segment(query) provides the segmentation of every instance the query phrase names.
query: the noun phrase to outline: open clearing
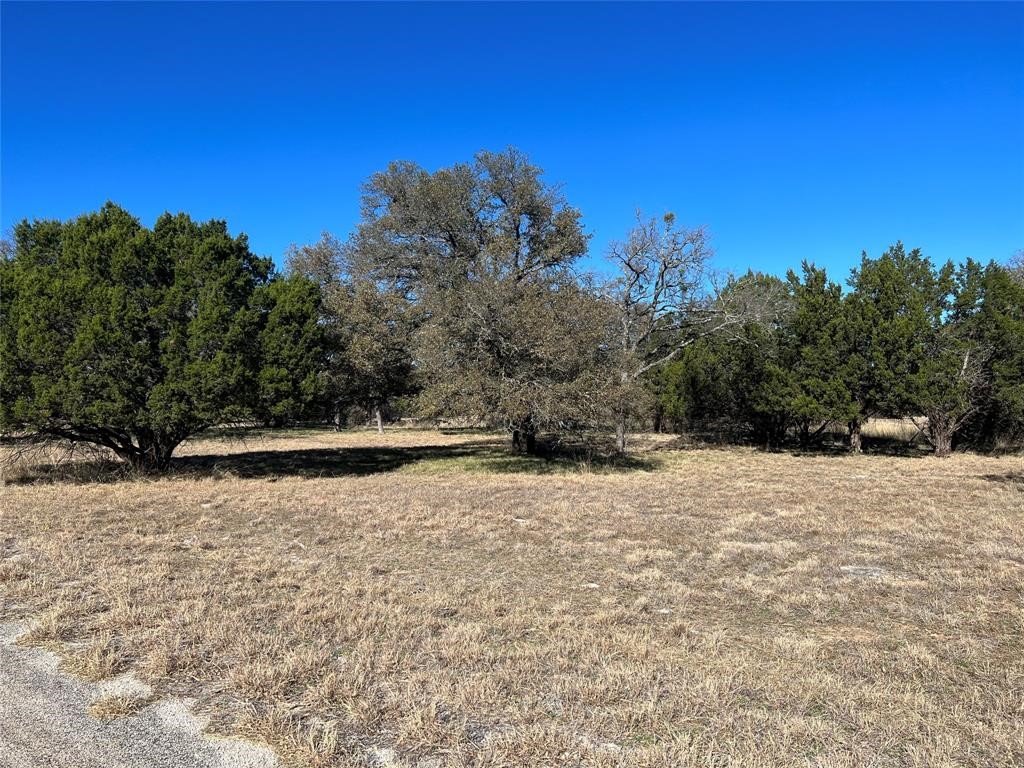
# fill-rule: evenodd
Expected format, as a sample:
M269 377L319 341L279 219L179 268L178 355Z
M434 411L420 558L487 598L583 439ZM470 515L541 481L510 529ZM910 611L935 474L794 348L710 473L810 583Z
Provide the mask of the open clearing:
M797 455L737 449L656 450L652 441L630 469L596 469L508 456L492 436L327 431L271 435L244 443L208 440L185 445L182 473L166 479L38 482L4 486L0 522L0 619L34 622L23 642L56 650L66 671L91 681L131 672L161 694L193 698L218 730L269 743L287 764L447 766L1004 766L1024 764L1024 478L1020 456L955 455L952 459Z

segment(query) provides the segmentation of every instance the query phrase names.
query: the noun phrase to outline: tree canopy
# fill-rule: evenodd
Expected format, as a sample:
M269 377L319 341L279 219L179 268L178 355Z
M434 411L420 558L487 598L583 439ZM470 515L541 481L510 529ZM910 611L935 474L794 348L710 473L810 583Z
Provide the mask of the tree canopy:
M580 213L523 153L510 148L432 171L399 161L367 180L358 227L346 241L325 232L316 243L289 248L283 275L221 221L196 222L185 213L161 215L151 229L114 203L67 221L22 221L0 256L0 431L103 445L140 469L165 469L180 442L211 426L235 422L281 426L307 420L343 422L347 412L375 415L378 430L399 407L417 416L504 428L520 450L539 453L547 436L615 433L615 448L625 453L627 431L649 421L656 428L704 432L772 447L792 442L808 448L844 430L850 451L860 451L862 426L872 417L907 417L940 457L962 444L987 449L1024 440L1024 274L1019 253L1006 264L934 263L922 252L897 242L876 257L864 253L843 287L808 259L785 275L715 273L708 229L685 226L672 214L643 218L606 253L606 268L586 272L587 235Z
M150 230L123 209L109 202L101 210L66 221L25 221L15 226L13 252L3 263L0 332L0 426L7 431L18 430L102 445L141 469L165 469L177 444L209 426L250 416L260 399L266 407L274 400L272 377L261 376L261 363L273 357L274 337L291 337L290 325L305 326L301 310L286 318L274 305L282 290L274 284L271 260L252 255L245 236L231 236L224 221L196 222L184 214L163 214ZM287 359L290 380L307 378ZM312 366L315 352L304 348L299 354Z
M993 263L985 267L969 259L958 268L949 263L937 267L920 252L897 243L875 259L864 254L844 293L821 269L805 261L802 277L791 271L787 277L785 309L772 322L756 321L745 325L738 344L720 337L704 340L698 348L651 376L651 387L658 393L659 414L668 414L678 428L716 426L720 431L771 445L793 436L806 447L833 425L847 426L850 450L861 451L861 427L869 417L910 417L938 456L948 455L958 440L981 447L1020 439L1024 374L1021 315L1024 295L1012 272ZM756 282L771 284L775 278L759 277Z
M351 245L354 272L413 298L422 311L423 325L416 337L416 355L422 387L420 402L424 413L459 413L471 419L507 427L524 450L535 451L537 430L561 426L581 418L601 381L592 364L603 354L593 336L601 331L601 319L589 323L600 303L577 283L570 267L587 249L579 214L521 153L511 149L501 153L480 152L472 163L458 164L432 173L408 163L395 163L369 180L364 195L362 220Z

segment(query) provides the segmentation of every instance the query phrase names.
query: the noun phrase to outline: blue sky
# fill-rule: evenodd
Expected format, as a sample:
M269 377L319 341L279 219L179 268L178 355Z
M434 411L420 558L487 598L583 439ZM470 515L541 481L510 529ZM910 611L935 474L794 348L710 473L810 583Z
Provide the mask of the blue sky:
M526 152L585 214L595 266L608 241L625 233L637 207L653 214L672 209L684 223L710 227L720 268L782 271L809 258L843 280L863 248L875 255L898 238L938 259L1005 259L1024 245L1024 4L448 4L44 4L3 2L0 137L2 228L24 217L69 217L114 199L150 224L164 209L226 219L233 231L247 232L254 251L279 258L289 243L313 241L324 228L345 236L357 220L361 182L393 159L411 159L431 169L470 158L475 151L515 145Z

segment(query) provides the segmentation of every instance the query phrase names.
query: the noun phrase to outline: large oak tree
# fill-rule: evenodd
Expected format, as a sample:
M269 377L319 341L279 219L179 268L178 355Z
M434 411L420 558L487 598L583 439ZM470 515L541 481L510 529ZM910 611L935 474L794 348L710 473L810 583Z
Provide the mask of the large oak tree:
M420 402L426 412L467 418L508 428L516 445L526 451L537 450L537 432L585 421L602 379L597 369L606 328L601 301L578 284L571 267L587 248L578 210L568 205L557 188L543 182L541 170L515 149L499 153L481 152L472 161L431 172L410 163L395 163L372 177L365 188L362 222L350 246L354 273L415 300L423 315L417 339L416 359L423 386Z

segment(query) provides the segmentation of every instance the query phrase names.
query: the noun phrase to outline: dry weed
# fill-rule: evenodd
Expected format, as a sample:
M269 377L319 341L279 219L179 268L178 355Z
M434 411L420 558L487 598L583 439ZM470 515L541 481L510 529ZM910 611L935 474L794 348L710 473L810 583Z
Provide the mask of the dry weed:
M109 722L121 718L135 715L149 704L152 698L127 695L112 695L103 697L90 705L89 714L100 721Z

